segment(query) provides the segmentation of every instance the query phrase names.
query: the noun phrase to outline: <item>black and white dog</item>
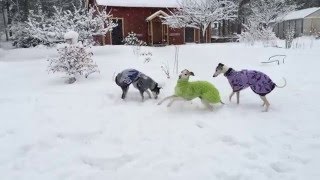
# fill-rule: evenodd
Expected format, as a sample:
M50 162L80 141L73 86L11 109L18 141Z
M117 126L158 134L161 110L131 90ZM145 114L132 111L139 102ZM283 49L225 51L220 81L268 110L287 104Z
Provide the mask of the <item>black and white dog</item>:
M152 79L148 76L134 69L128 69L124 70L116 76L115 81L117 85L121 87L123 93L121 99L125 99L130 85L133 84L134 87L138 89L142 98L142 102L144 99L144 95L142 94L146 91L149 96L149 98L152 98L149 90L149 88L152 93L155 99L157 99L160 92L161 87L159 87L157 83Z

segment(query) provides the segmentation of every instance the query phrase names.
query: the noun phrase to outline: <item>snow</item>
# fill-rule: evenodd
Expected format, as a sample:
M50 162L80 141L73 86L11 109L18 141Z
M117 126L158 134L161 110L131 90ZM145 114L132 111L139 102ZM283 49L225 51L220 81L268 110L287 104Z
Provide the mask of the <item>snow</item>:
M282 20L289 20L302 19L319 10L320 10L320 7L315 7L313 8L309 8L296 11L291 12L285 16Z
M109 6L128 7L166 7L171 8L178 7L178 0L96 0L96 3L99 5Z
M77 32L73 31L69 31L65 33L64 36L64 40L67 41L69 40L71 44L76 44L78 41L79 34Z
M70 85L65 84L63 74L49 74L46 70L48 65L47 58L58 56L54 48L43 48L1 50L0 61L0 113L1 117L0 136L0 169L1 179L66 180L108 179L129 180L174 180L178 179L189 180L197 179L202 180L214 179L221 180L257 180L277 179L286 180L318 180L320 176L319 168L320 164L319 96L320 80L318 76L320 42L314 42L314 47L301 49L267 48L256 46L248 46L241 44L208 44L179 46L179 71L187 68L196 74L191 80L206 80L214 84L220 91L222 98L226 105L216 105L213 112L206 110L199 100L188 102L178 102L167 108L165 103L160 106L156 105L159 100L149 99L142 103L139 92L131 86L129 90L127 100L121 101L121 90L113 81L115 74L126 68L137 68L161 84L163 88L160 99L172 94L178 75L173 72L175 53L175 46L159 47L160 48L141 47L140 51L152 51L152 58L149 63L145 63L143 58L134 54L131 46L115 46L93 47L94 59L102 73L90 76L86 79L81 79ZM225 76L212 77L215 68L219 61L236 69L254 69L266 72L276 83L283 84L282 77L287 78L288 86L282 89L275 89L268 97L271 104L269 113L262 113L261 99L248 88L241 92L240 105L236 105L235 100L228 102L228 96L232 92ZM285 64L261 64L274 54L287 54ZM172 79L167 79L160 66L168 61Z

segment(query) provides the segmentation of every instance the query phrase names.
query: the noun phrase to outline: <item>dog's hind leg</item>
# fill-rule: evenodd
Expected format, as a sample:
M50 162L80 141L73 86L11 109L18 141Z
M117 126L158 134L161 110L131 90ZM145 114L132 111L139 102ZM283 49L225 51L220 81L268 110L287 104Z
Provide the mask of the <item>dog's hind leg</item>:
M232 92L229 97L229 100L230 102L232 98L235 93L236 92Z
M237 100L237 104L241 103L240 102L239 98L240 100L240 91L238 91L237 93L236 91Z
M144 100L144 94L143 96L144 91L139 89L140 94L142 99L142 103Z
M266 107L264 111L264 112L268 112L270 104L265 96L261 96L259 97L263 100L264 104Z
M171 95L173 96L169 96L165 98L158 103L158 105L160 105L165 101L169 99L171 99L177 97L176 95Z
M213 107L212 104L211 106L209 102L203 99L201 99L201 101L209 110L213 111Z

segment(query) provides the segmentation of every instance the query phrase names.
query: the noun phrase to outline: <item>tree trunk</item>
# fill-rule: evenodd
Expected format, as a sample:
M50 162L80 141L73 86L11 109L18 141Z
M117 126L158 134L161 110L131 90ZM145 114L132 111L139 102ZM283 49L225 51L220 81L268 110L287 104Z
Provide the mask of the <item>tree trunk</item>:
M24 1L23 11L23 15L22 20L25 21L28 19L29 11L29 1L27 0Z
M200 43L205 43L205 37L203 32L205 32L205 30L203 30L202 26L200 29Z
M6 7L5 6L6 4L2 6L3 18L4 24L4 28L6 39L7 42L9 40L8 29L7 30L8 26L8 12Z
M226 36L226 24L225 20L222 20L222 35L223 37Z

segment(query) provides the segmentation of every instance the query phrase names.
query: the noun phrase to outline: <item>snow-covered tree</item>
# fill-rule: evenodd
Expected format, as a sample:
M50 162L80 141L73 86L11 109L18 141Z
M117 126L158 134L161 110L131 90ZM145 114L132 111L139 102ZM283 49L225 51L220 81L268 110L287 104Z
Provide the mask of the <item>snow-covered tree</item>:
M98 66L93 62L92 57L93 53L90 51L90 47L84 46L81 42L77 43L79 34L73 31L70 31L65 34L64 38L67 44L63 44L57 49L59 56L58 58L52 58L48 59L49 63L48 71L53 73L58 72L66 73L69 78L67 82L70 84L76 81L76 77L80 75L84 75L86 79L90 74L95 72L99 72Z
M12 38L17 45L24 44L21 41L21 37L32 39L36 39L40 44L49 45L49 46L59 42L63 41L63 35L70 30L78 31L80 40L84 41L93 42L93 36L98 35L105 35L114 27L118 25L114 23L110 20L111 15L104 10L99 12L92 8L88 10L84 8L78 8L74 6L74 11L66 10L62 10L62 8L54 7L55 11L51 17L48 17L40 11L35 14L32 10L28 19L24 24L26 25L13 24L12 29L14 29Z
M294 4L290 4L288 0L253 0L255 1L250 1L250 4L251 14L248 19L249 21L254 22L252 21L259 23L261 27L262 26L266 27L271 25L271 23L273 23L275 19L280 20L286 15L290 12L295 10L298 7Z
M173 28L177 28L190 27L195 28L200 30L200 40L202 43L206 41L204 39L207 28L210 26L210 23L218 21L225 20L235 19L237 16L237 5L233 2L229 0L182 0L177 10L173 11L169 17L163 17L163 22Z
M250 9L250 14L247 19L245 25L244 23L245 30L240 36L240 41L246 42L250 42L252 44L257 41L261 41L267 44L269 44L276 40L276 36L272 30L275 23L275 21L281 21L284 16L290 12L296 9L296 4L290 4L288 0L256 0L254 1L250 1L249 5Z

